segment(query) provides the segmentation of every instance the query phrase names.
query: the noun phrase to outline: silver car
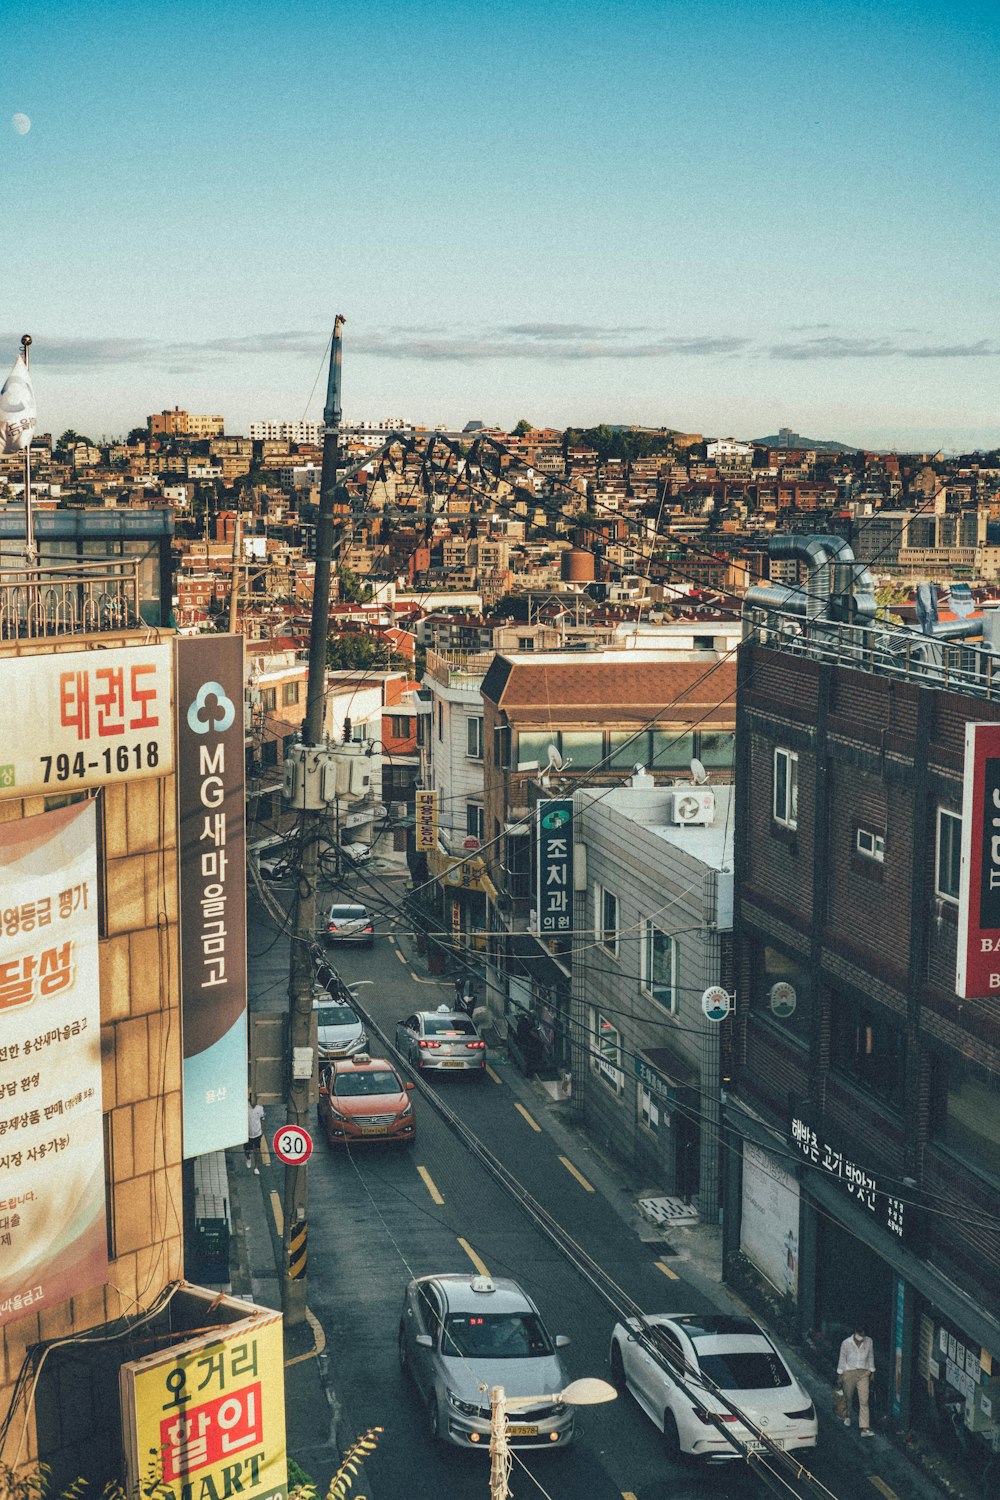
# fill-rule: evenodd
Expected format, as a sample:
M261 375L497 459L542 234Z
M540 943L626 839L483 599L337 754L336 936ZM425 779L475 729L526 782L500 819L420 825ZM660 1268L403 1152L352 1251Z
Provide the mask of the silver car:
M566 1375L557 1349L569 1344L568 1337L550 1337L533 1302L513 1280L456 1274L444 1274L413 1279L406 1287L398 1337L400 1367L411 1377L428 1407L430 1430L435 1439L468 1449L480 1448L488 1453L491 1421L490 1392L494 1385L503 1386L507 1399L530 1395L544 1398L526 1408L516 1406L508 1415L507 1436L512 1447L523 1449L564 1448L571 1442L574 1428L573 1408L551 1398L566 1388Z
M436 1010L417 1012L398 1022L396 1028L396 1047L403 1057L419 1071L444 1070L473 1072L481 1077L485 1077L486 1045L473 1021L464 1013L443 1005Z
M326 943L342 942L356 943L372 949L374 941L374 929L372 917L365 906L359 904L335 903L328 910L323 937Z
M317 1050L320 1059L335 1059L349 1057L366 1049L368 1040L364 1025L354 1010L348 1005L332 999L325 992L317 995L314 991L313 1008L317 1025Z

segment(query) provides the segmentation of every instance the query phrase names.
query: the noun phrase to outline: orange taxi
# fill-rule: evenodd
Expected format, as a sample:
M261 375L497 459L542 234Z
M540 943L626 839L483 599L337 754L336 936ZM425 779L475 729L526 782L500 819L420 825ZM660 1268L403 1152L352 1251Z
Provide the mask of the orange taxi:
M321 1069L318 1109L319 1123L330 1145L353 1145L387 1141L410 1143L415 1139L416 1127L415 1115L409 1093L415 1087L412 1082L403 1083L390 1061L357 1052L354 1056L325 1063Z

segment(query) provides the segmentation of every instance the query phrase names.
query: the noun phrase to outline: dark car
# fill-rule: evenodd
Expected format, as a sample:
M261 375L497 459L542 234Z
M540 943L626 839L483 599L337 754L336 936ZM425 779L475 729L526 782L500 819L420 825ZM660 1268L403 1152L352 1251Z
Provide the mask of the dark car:
M436 1010L417 1012L398 1022L396 1029L396 1046L404 1058L421 1071L441 1070L474 1072L479 1076L485 1076L486 1044L473 1021L464 1013L442 1006Z
M356 943L371 949L374 941L374 927L372 918L366 907L360 904L334 903L328 910L324 938L327 943Z

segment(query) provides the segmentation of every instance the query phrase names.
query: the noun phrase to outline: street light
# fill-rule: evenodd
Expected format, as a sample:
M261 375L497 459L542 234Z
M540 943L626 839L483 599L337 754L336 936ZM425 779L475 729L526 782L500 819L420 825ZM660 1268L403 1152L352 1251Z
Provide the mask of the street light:
M592 1377L584 1377L572 1382L560 1392L553 1394L532 1395L508 1398L502 1385L491 1388L491 1435L490 1440L491 1470L490 1474L491 1500L508 1500L509 1493L508 1484L512 1461L507 1435L507 1414L509 1409L547 1402L579 1406L605 1403L617 1398L617 1390L606 1381Z

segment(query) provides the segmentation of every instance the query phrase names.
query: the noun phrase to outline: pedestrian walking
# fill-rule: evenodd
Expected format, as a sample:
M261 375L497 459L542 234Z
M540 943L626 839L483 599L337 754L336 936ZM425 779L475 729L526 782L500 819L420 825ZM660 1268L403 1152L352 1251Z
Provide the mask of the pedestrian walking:
M839 1389L843 1391L846 1402L846 1414L842 1419L845 1426L851 1427L851 1411L855 1394L857 1394L860 1435L867 1438L873 1435L870 1425L869 1400L871 1379L875 1369L872 1339L866 1335L863 1326L859 1324L851 1335L844 1339L840 1349L837 1372Z
M264 1108L256 1101L256 1095L251 1092L248 1097L248 1134L245 1152L247 1169L253 1168L255 1175L259 1175L261 1156L261 1145L264 1122Z

